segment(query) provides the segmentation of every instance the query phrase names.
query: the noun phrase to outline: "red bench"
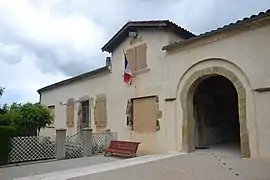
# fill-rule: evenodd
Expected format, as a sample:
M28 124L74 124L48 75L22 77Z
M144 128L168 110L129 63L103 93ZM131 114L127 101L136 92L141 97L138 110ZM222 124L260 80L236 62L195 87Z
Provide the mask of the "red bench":
M132 157L136 156L136 154L138 147L140 143L140 142L123 141L122 141L111 140L109 147L106 149L105 150L105 157L109 152L112 156L114 154L122 155L126 155Z

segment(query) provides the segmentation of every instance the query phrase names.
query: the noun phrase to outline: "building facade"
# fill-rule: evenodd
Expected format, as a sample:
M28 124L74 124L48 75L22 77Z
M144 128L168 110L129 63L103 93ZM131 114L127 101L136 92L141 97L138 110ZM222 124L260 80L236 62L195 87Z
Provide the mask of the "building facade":
M101 50L111 53L111 57L107 59L106 66L61 82L39 89L41 103L49 107L54 111L55 119L54 125L41 131L41 135L52 135L55 128L66 128L68 134L80 133L83 127L91 127L95 131L104 131L109 129L118 133L118 138L124 140L141 141L139 153L144 154L172 151L181 151L192 152L194 148L233 140L238 142L243 157L262 158L270 158L270 115L269 111L270 93L270 60L270 10L216 30L197 36L169 21L133 21L126 23ZM125 54L133 74L133 78L130 84L124 83L123 77Z

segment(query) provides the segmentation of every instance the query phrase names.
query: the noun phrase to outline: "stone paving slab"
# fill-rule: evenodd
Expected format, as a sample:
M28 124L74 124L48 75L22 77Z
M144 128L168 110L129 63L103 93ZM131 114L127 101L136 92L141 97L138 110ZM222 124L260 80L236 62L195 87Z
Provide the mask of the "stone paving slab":
M169 158L162 160L143 164L100 173L83 176L74 178L70 178L69 180L101 180L99 179L106 180L106 179L113 180L162 180L166 179L173 180L241 180L270 180L270 163L266 162L257 161L249 159L241 159L234 156L227 155L225 159L223 154L216 153L212 151L197 151L199 152Z
M189 154L170 158L158 161L143 164L119 169L90 175L79 177L69 179L72 180L108 180L166 180L164 179L173 180L239 180L242 178L235 175L227 169L223 167L216 161L209 156L209 155L193 153L194 154Z
M248 159L242 159L230 153L212 150L203 150L188 154L178 153L172 153L160 154L128 159L119 159L112 157L107 157L99 156L87 158L68 160L24 166L0 169L0 180L20 179L29 180L89 180L104 180L108 179L113 180L162 180L167 179L172 180L176 179L187 180L270 180L270 162L264 162ZM28 176L32 174L39 174L35 176Z
M21 177L30 176L34 175L47 173L64 170L68 169L72 169L82 167L88 166L105 163L114 161L119 160L119 158L113 157L105 157L102 155L98 155L90 157L84 158L71 159L41 163L32 164L20 166L1 168L0 169L0 180L10 180Z
M213 158L213 159L217 161L224 167L231 170L233 173L241 175L241 177L244 177L248 179L255 180L270 180L270 161L265 160L265 161L260 160L248 159L242 159L238 156L233 155L232 153L228 153L219 149L217 150L210 150L206 152Z
M14 180L66 180L74 177L78 177L91 174L103 172L111 170L118 169L130 166L132 166L149 162L157 161L163 159L165 159L171 157L182 155L184 153L177 153L173 153L157 154L144 156L122 160L115 161L106 163L93 165L71 169L59 171L52 172L48 173L25 177L17 178Z

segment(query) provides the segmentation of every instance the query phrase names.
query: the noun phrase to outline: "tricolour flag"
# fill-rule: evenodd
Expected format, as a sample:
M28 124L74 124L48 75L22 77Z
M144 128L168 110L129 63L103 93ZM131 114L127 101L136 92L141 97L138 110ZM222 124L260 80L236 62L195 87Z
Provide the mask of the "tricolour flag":
M127 59L125 52L124 54L125 62L124 77L124 82L127 83L131 84L132 76L131 67L130 69L130 64Z

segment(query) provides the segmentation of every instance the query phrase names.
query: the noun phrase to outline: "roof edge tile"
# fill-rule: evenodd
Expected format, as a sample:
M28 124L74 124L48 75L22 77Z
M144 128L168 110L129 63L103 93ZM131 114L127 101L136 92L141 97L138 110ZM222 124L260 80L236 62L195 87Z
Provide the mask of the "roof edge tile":
M178 46L190 42L195 41L200 39L226 30L234 27L239 26L246 23L259 19L260 19L266 16L270 16L270 9L269 9L264 12L261 12L256 15L251 15L250 17L246 17L233 23L227 24L229 25L224 25L224 26L198 35L183 41L179 41L172 44L167 45L162 48L162 50L166 50L167 51L173 49Z
M105 45L101 48L103 52L104 51L111 52L128 36L128 32L131 30L136 30L146 28L162 28L166 29L167 28L171 28L173 29L175 33L183 35L186 38L194 37L195 35L187 30L183 28L168 20L148 20L144 21L130 21L125 24Z
M53 84L46 86L36 91L40 94L42 92L55 88L65 85L69 84L76 81L91 77L94 77L96 75L101 75L105 73L106 74L111 72L108 68L107 66L103 66L103 67L81 74L80 75L69 78L62 81L57 82Z

